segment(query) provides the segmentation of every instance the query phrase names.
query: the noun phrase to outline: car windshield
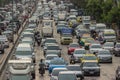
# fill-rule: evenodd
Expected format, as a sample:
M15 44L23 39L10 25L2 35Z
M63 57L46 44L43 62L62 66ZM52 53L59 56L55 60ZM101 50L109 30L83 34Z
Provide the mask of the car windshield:
M80 69L81 71L80 66L68 66L67 69L73 71L80 71Z
M47 55L46 60L51 60L56 57L58 56L48 56Z
M65 61L63 60L53 60L49 63L51 64L56 65L65 65Z
M10 78L12 78L9 80L30 80L30 76L29 76L25 74L13 74L15 75L12 74Z
M70 73L66 74L62 74L58 76L58 79L61 80L76 80L76 76L73 74L68 74Z
M104 36L115 36L115 34L104 34Z
M62 70L64 69L60 70L54 70L52 73L53 76L58 76L59 72L62 71L67 71L67 69Z
M45 43L56 43L56 40L54 39L47 39L46 38Z
M98 54L101 55L109 55L111 53L108 51L99 51Z
M70 44L69 47L79 47L79 44Z
M109 47L113 47L114 45L114 43L105 43L104 46Z
M47 49L50 50L60 50L59 46L47 46Z
M74 54L85 54L87 52L84 50L75 50Z
M119 48L120 48L120 44L116 44L116 47Z
M85 62L84 64L83 62L83 67L97 67L99 65L95 62Z
M73 36L69 34L66 34L62 35L62 37L71 37Z
M89 43L94 43L96 42L92 39L86 39L86 41L84 42Z
M91 48L103 48L99 45L92 45Z
M97 26L96 29L105 29L105 26Z
M28 55L32 55L32 51L16 51L16 55L22 55L20 56Z
M95 56L84 56L84 58L83 56L84 60L97 60L97 57Z

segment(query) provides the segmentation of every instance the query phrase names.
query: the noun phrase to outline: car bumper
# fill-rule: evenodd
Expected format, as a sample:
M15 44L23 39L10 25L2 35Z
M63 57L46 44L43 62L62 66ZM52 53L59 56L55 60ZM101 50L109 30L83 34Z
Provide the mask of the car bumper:
M101 73L98 71L84 71L84 74L85 76L90 75L99 75Z
M108 58L103 58L105 59L99 59L100 64L101 63L105 63L110 62L111 63L112 62L112 58L106 59Z

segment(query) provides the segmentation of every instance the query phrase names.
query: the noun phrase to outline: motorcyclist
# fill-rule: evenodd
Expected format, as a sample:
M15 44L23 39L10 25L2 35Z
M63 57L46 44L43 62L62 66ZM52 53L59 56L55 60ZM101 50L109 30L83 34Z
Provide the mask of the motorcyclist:
M72 53L70 59L70 64L73 64L74 62L75 57L74 56Z
M41 75L42 77L44 73L45 75L45 65L42 58L40 61L39 68L40 66L39 71L39 72Z

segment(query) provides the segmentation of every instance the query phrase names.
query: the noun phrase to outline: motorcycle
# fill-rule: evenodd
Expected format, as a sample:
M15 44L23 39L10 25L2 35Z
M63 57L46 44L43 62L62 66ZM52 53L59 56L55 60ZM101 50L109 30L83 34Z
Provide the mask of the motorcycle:
M39 72L41 75L42 77L45 73L45 68L39 68Z

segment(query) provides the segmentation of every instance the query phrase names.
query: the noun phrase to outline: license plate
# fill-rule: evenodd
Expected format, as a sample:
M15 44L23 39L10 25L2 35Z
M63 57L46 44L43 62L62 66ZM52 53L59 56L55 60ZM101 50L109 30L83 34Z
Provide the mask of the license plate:
M90 72L90 74L94 74L94 72Z

